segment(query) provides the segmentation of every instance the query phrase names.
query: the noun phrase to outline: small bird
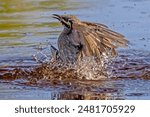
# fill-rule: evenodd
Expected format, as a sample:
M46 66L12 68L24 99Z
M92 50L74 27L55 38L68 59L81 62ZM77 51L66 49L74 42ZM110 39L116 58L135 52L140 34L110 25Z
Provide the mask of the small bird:
M118 47L123 47L127 46L128 41L126 40L124 36L118 33L111 30L105 25L98 23L93 23L79 20L76 16L72 15L61 15L53 14L53 18L55 18L59 20L64 27L64 28L58 39L58 48L59 56L62 61L66 63L70 62L73 63L77 61L81 60L85 57L93 57L97 59L98 60L100 60L102 55L104 54L106 55L111 54L112 57L117 55L117 53L115 49Z

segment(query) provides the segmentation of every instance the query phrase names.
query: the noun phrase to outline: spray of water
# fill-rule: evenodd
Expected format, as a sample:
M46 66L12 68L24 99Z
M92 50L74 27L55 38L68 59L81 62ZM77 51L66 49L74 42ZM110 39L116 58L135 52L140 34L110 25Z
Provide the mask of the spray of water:
M35 54L34 57L36 61L41 63L39 68L39 66L34 70L33 70L32 74L33 72L32 76L36 74L38 75L38 78L46 79L57 80L55 79L59 80L68 79L79 79L94 80L98 80L107 78L112 74L111 69L108 69L111 63L112 63L111 58L108 53L106 56L105 52L101 57L101 58L102 59L97 61L95 57L86 57L79 61L74 63L68 63L66 64L56 60L56 61L53 60L53 56L51 56L51 59L44 54L45 53L39 52L38 51L36 56ZM41 58L46 58L43 60L41 60ZM39 53L40 53L40 55L41 57L39 57ZM51 51L50 49L49 51ZM41 62L42 61L44 62Z

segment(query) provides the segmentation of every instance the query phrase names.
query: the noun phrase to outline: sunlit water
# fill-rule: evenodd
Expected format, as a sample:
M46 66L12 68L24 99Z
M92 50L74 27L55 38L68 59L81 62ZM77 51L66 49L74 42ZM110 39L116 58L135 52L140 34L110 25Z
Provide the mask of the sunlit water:
M88 1L58 0L0 0L0 99L150 99L150 49L149 51L150 39L149 34L150 30L149 27L150 23L149 4L150 2L146 0L132 0L128 1L120 0L108 0L104 1L98 0ZM91 63L89 59L79 65L74 65L66 66L54 63L49 63L51 54L49 47L49 43L50 43L57 47L57 39L62 29L61 25L56 20L51 17L53 13L64 14L72 14L77 15L80 19L93 22L98 22L106 24L112 29L124 34L130 42L128 48L119 50L119 56L113 59L104 66L100 66L95 63ZM98 70L101 71L94 72Z

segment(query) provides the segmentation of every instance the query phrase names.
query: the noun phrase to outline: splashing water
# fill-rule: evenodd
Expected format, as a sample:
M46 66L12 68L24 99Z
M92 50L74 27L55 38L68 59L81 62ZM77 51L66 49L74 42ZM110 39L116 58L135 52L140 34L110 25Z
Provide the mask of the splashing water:
M42 49L37 52L38 58L37 56L36 60L40 59L39 54L45 57L42 62L40 60L38 65L32 66L8 66L4 68L0 67L0 82L17 84L15 86L32 87L39 87L47 91L47 88L58 88L58 92L54 92L57 99L124 99L127 95L130 99L130 96L135 96L139 94L143 96L144 94L145 96L149 87L149 83L143 87L144 82L149 82L150 76L150 64L149 53L145 54L146 53L140 53L138 54L132 50L124 53L120 52L119 56L115 59L111 59L107 56L103 56L103 61L99 63L95 61L94 57L89 57L85 58L77 64L64 64L60 62L56 61L50 61L51 59L47 56L46 58Z
M36 55L34 55L35 60L41 63L40 66L32 71L30 76L34 76L36 78L35 76L37 75L38 79L59 80L68 79L75 79L84 80L82 79L91 80L98 80L108 78L110 74L112 75L111 69L109 70L107 69L110 64L112 63L111 59L112 58L105 54L104 53L101 57L101 60L99 61L95 61L97 60L93 57L86 57L79 61L72 64L73 63L68 63L66 64L59 61L53 61L53 56L51 56L51 59L43 53L41 51L36 53L38 54ZM39 57L39 52L40 54L41 57ZM49 51L51 51L50 49ZM42 61L41 59L42 57Z

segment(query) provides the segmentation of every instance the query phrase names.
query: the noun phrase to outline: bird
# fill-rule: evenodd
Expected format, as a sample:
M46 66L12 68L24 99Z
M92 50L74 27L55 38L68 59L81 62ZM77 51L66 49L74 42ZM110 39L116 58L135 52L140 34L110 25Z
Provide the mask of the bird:
M50 47L51 55L52 55L50 60L52 61L56 61L59 60L59 50L58 52L57 48L55 48L50 42L49 45L50 43Z
M63 15L53 14L53 18L57 19L63 26L64 28L58 38L58 49L59 57L63 63L73 63L77 61L79 61L86 57L93 57L97 60L101 60L102 55L111 55L111 57L117 56L118 52L117 54L116 48L121 47L125 47L128 45L128 41L123 35L112 30L108 28L109 27L105 25L100 23L95 23L84 21L82 21L74 15Z

